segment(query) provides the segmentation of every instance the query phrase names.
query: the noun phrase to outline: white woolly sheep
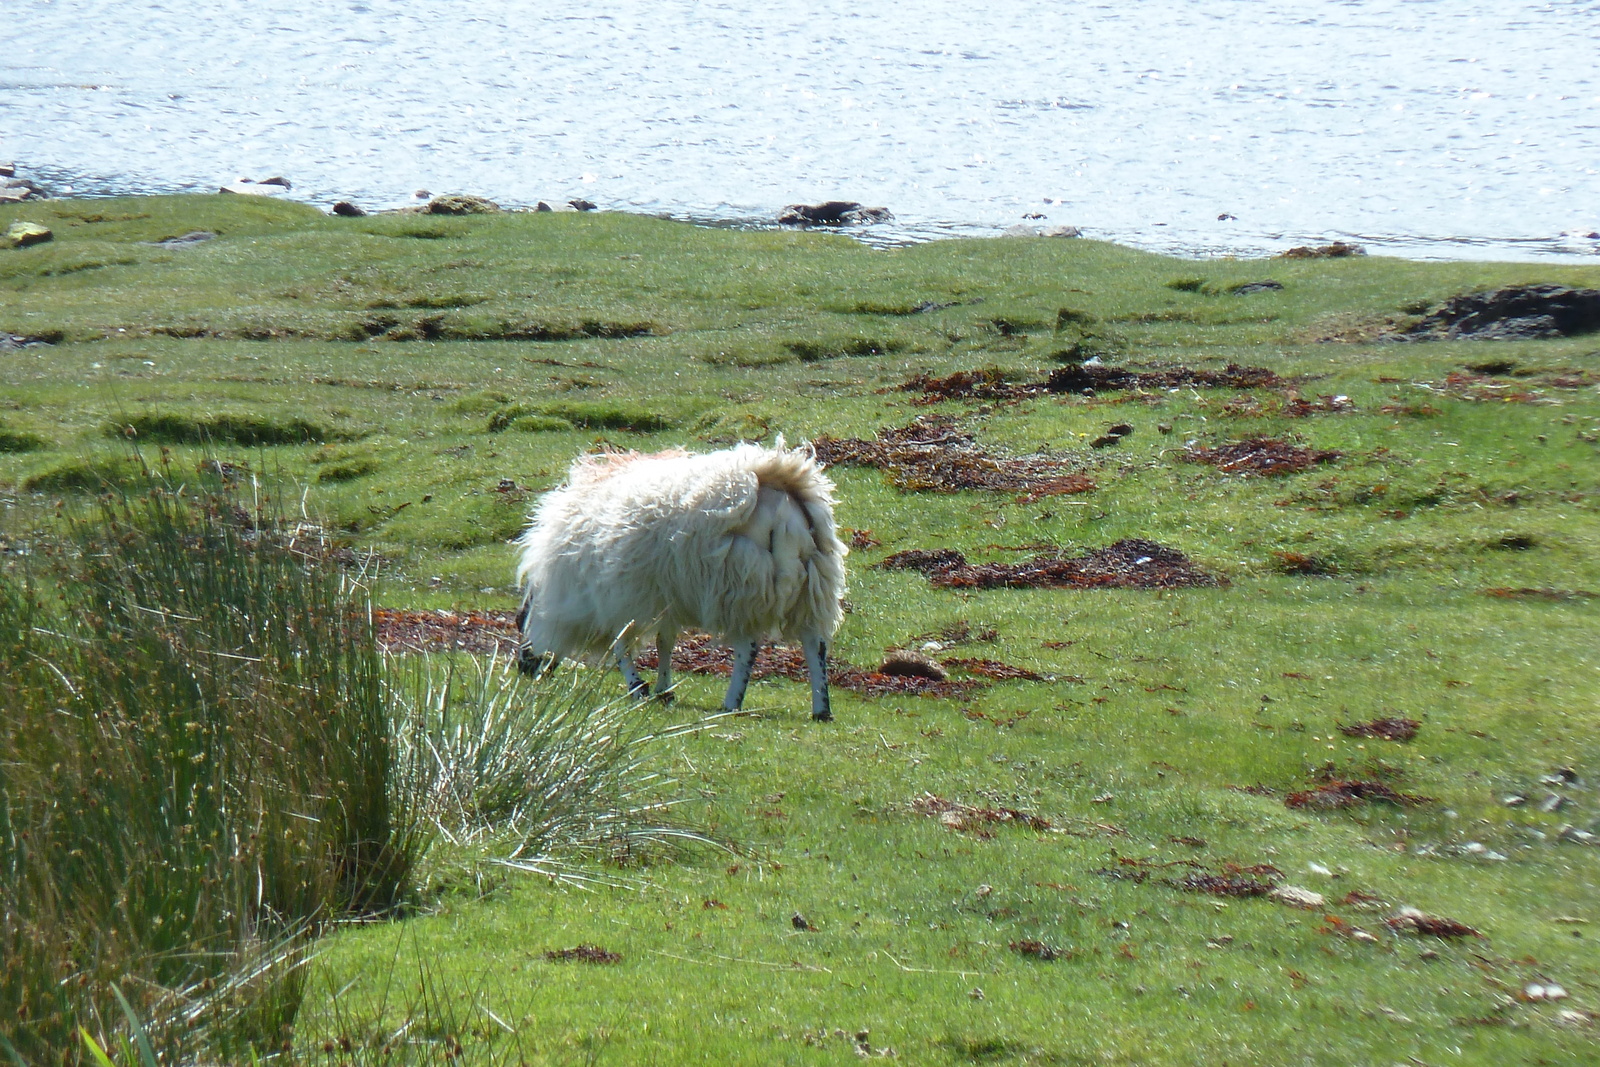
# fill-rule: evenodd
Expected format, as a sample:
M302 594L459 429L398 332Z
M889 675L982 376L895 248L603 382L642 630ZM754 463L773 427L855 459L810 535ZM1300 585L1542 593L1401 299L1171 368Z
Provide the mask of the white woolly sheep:
M651 691L635 669L631 649L654 632L659 661L655 693L670 700L672 650L680 631L691 626L718 635L736 651L732 676L722 707L735 711L742 705L760 639L782 636L801 643L808 667L814 720L831 720L827 680L827 647L841 620L847 549L835 534L832 484L808 449L787 449L780 437L774 449L746 444L704 455L675 450L649 455L630 453L583 456L573 464L567 483L542 497L522 538L518 582L523 591L519 664L530 674L566 656L615 655L630 692L642 697Z

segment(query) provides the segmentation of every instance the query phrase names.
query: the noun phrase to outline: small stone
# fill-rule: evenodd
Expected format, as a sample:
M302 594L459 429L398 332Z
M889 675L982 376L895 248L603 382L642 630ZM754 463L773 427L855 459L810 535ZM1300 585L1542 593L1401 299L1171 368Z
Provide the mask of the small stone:
M1556 793L1550 793L1541 799L1537 807L1539 811L1546 813L1552 813L1561 809L1566 803L1566 797Z
M1296 907L1311 909L1320 908L1325 905L1326 899L1323 894L1299 887L1287 885L1279 885L1272 889L1269 896L1283 903Z
M446 194L431 198L423 212L429 214L460 215L496 213L501 210L498 204L481 197L467 194Z
M332 206L331 213L337 216L346 217L362 217L367 215L366 211L357 205L349 201L339 201Z
M15 174L15 165L11 163L0 164L0 177L13 177Z
M1307 870L1311 873L1330 878L1335 877L1335 873L1331 869L1320 863L1313 861L1307 863Z
M1038 236L1049 238L1076 238L1081 236L1081 229L1075 226L1067 225L1058 225L1044 228Z
M1517 807L1527 804L1528 797L1518 794L1512 794L1502 798L1502 805L1509 807Z
M1158 432L1164 435L1172 434L1174 428L1172 424L1166 423L1161 423L1157 425Z
M226 194L260 196L279 196L288 190L288 186L275 181L257 182L250 179L242 178L231 184L222 186L219 191Z
M597 205L592 202L585 199L580 198L568 201L568 205L576 211L584 212L598 210Z
M17 248L25 247L53 240L53 232L41 224L19 220L12 223L4 235L4 240L9 247Z
M1374 943L1378 940L1374 935L1364 930L1358 929L1353 930L1349 936L1353 940L1364 942Z

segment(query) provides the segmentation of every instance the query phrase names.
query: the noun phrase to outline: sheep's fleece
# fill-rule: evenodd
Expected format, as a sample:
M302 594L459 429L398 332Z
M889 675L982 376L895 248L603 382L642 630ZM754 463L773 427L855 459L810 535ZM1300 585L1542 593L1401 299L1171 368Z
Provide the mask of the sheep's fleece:
M620 633L633 647L660 628L708 630L732 644L782 636L797 640L808 635L830 638L841 622L847 548L837 537L832 514L833 487L809 449L786 449L780 437L775 448L746 444L704 455L675 450L654 454L618 453L583 456L572 465L567 484L543 496L522 538L518 580L524 591L524 636L530 652L591 657L608 649Z

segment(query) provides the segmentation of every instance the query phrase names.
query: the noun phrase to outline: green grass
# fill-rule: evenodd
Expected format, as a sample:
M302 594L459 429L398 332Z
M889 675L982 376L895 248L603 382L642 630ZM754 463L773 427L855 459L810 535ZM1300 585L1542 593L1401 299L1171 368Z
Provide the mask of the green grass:
M1506 343L1380 344L1379 332L1458 292L1537 280L1600 286L1597 267L1392 260L1184 261L1088 241L952 241L882 252L831 235L728 232L602 212L332 219L295 204L183 197L29 203L0 213L50 224L55 242L0 254L0 330L59 341L9 354L0 368L0 411L44 446L0 453L8 542L28 542L56 502L121 469L127 446L103 428L156 415L203 427L246 412L275 426L314 425L324 441L167 443L177 470L220 458L305 497L307 511L385 561L376 595L388 606L515 608L509 546L535 499L587 447L706 448L741 437L867 436L930 411L959 415L986 446L1062 453L1098 483L1095 493L1023 503L1010 493L902 494L874 469L839 468L839 523L882 542L851 557L850 606L836 654L859 665L963 621L997 636L938 654L1003 659L1055 680L997 683L965 701L835 695L836 725L809 724L802 685L756 683L744 718L674 740L657 757L689 797L682 813L740 851L641 852L592 893L514 877L485 899L450 881L430 915L339 933L319 959L295 1039L306 1061L340 1063L339 1037L392 1031L440 989L466 996L455 1035L470 1062L703 1063L853 1063L856 1031L910 1063L1583 1063L1595 1058L1600 852L1560 833L1600 830L1596 599L1495 598L1486 588L1600 591L1600 337ZM1162 541L1231 581L1226 588L1170 592L948 591L871 565L898 549L955 547L977 561L1016 561L1050 544L1072 554L1130 536ZM1348 395L1355 411L1289 418L1283 391L1190 389L916 406L905 378L992 366L1020 381L1041 378L1065 352L1137 365L1269 366L1306 397ZM1180 460L1184 446L1280 435L1344 457L1296 476L1249 479ZM1200 895L1170 886L1193 867L1144 868L1121 860L1276 866L1285 882L1325 894L1322 909ZM1292 811L1280 799L1329 762L1437 799L1419 807ZM990 838L947 828L911 807L922 794L1038 813L1054 831L999 825ZM1485 937L1452 942L1392 932L1383 920L1402 904L1471 924ZM689 677L673 710L644 710L654 728L706 713L721 699L716 681ZM1410 744L1346 738L1336 726L1386 715L1423 722ZM1445 382L1451 372L1508 359L1498 393ZM543 953L586 942L623 954L613 965L547 961ZM1519 999L1528 983L1552 981L1571 995L1556 1004ZM219 239L176 250L144 243L197 228ZM1063 950L1052 962L1011 951L1026 938ZM1538 780L1560 766L1576 769L1580 784L1552 789ZM1134 427L1120 446L1088 447L1114 422ZM1380 911L1338 902L1352 889L1384 898ZM1234 295L1231 286L1271 279L1284 289ZM1549 384L1565 370L1590 375L1577 388ZM1328 574L1285 573L1298 555Z

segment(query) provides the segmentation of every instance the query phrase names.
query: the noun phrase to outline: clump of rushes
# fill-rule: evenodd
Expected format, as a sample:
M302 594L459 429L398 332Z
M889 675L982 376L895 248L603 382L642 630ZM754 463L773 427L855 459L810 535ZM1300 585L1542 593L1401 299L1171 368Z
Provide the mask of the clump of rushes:
M301 997L298 965L316 928L339 913L379 913L399 903L426 840L417 813L395 785L410 776L396 765L385 667L356 587L332 563L325 543L220 494L185 496L157 477L141 495L107 494L54 556L50 604L28 580L0 571L0 897L0 1033L25 1062L72 1060L82 1049L80 1025L108 1047L124 1017L113 1000L117 986L129 996L150 1040L172 1060L202 1048L225 1059L282 1044Z
M531 682L507 655L484 658L415 659L396 671L395 686L406 709L406 723L397 733L399 762L416 778L402 787L416 797L429 822L453 842L483 842L496 857L517 867L551 873L574 857L614 860L643 844L673 840L708 840L667 815L675 803L671 781L652 770L651 743L699 730L716 719L653 728L634 702L615 699L598 672L555 671Z

